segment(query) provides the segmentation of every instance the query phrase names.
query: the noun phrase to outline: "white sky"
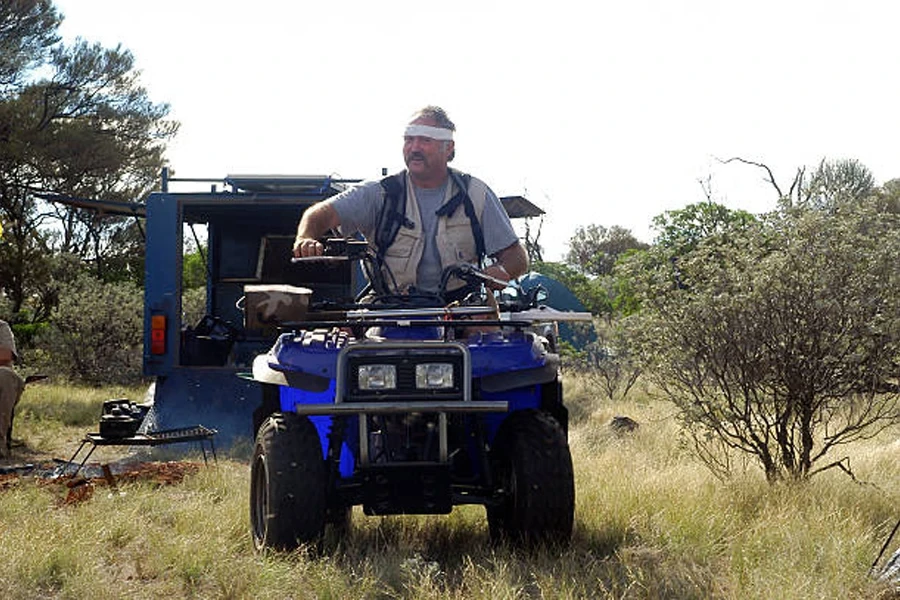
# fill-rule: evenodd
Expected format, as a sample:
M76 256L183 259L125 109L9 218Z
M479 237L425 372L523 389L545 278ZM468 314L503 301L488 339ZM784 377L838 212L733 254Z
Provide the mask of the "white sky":
M167 156L179 177L220 177L237 173L336 174L346 178L379 177L381 168L402 169L402 129L412 111L429 103L443 106L457 125L455 167L482 178L500 195L523 194L547 211L540 239L548 260L560 259L576 226L593 224L622 226L650 242L653 216L704 199L699 181L710 177L718 202L757 213L774 207L775 193L752 166L720 165L716 159L736 156L767 163L785 187L798 167L828 159L855 158L871 169L879 183L899 177L900 83L899 4L885 0L763 0L736 2L725 0L533 1L456 0L442 3L401 0L153 0L55 0L65 17L62 35L131 49L152 101L168 103L181 129Z

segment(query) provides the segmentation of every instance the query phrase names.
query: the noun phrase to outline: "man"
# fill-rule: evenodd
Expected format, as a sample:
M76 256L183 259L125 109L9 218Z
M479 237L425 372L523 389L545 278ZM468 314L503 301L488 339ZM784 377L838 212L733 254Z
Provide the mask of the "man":
M456 264L467 263L482 267L485 274L505 282L523 275L528 267L527 254L498 198L484 182L447 167L455 154L453 135L455 126L442 108L429 106L415 113L404 133L403 155L407 170L379 181L369 181L307 209L299 224L293 252L296 257L319 256L324 250L318 239L330 230L339 228L345 236L361 232L375 251L388 283L395 284L399 292L433 293L439 291L443 269Z
M7 322L0 320L0 458L9 457L11 445L11 428L14 408L18 402L24 388L24 380L13 370L12 365L18 358L16 351L15 340L11 329Z

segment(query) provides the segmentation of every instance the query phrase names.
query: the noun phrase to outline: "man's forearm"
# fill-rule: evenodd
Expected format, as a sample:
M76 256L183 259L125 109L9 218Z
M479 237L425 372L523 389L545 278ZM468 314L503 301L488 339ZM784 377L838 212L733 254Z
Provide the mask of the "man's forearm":
M515 279L523 275L527 272L529 264L527 253L521 243L517 243L508 247L497 254L497 261L505 270L509 275L509 279Z
M322 203L313 206L305 211L299 223L293 249L294 256L311 256L320 255L322 251L322 246L317 240L330 230L339 226L340 222L337 212L328 203Z
M503 281L510 281L519 277L527 272L528 266L528 258L527 253L521 243L518 242L502 250L495 255L495 263L485 269L486 274Z

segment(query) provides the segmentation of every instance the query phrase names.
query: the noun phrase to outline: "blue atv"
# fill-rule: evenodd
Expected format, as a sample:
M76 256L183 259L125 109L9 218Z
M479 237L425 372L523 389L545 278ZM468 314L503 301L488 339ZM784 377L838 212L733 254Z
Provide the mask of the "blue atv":
M393 294L364 241L328 240L325 256L295 261L319 261L319 269L357 260L371 283L353 302L305 299L303 314L279 320L280 334L271 350L255 358L251 377L263 387L262 404L253 416L256 435L251 470L250 515L255 547L289 550L303 544L320 545L328 528L346 532L353 506L361 505L365 515L448 514L457 505L476 504L485 506L491 539L524 544L567 543L573 528L575 492L572 463L567 438L567 422L554 337L535 328L533 319L515 317L534 311L540 301L538 290L516 296L502 295L499 308L485 290L490 278L469 264L446 269L440 294Z

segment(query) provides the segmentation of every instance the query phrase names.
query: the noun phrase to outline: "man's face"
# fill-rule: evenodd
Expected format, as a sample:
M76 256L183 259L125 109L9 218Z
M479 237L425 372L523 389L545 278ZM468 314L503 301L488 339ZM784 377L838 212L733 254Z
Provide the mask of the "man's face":
M421 136L405 136L404 140L403 153L405 162L410 174L413 178L425 181L442 181L446 173L448 161L453 149L453 141L443 141ZM438 126L432 119L421 118L411 122L414 124Z

